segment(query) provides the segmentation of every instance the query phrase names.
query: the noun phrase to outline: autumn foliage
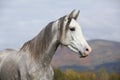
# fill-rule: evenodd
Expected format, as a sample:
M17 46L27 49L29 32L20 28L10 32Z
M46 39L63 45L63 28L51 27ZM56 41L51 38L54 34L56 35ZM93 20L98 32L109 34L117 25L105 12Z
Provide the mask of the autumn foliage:
M63 72L59 69L54 69L54 80L120 80L120 74L112 72L111 73L107 73L105 69L103 68L101 69L97 72L91 72L93 71L89 72L85 71L86 72L79 72L69 69L68 69L64 72Z

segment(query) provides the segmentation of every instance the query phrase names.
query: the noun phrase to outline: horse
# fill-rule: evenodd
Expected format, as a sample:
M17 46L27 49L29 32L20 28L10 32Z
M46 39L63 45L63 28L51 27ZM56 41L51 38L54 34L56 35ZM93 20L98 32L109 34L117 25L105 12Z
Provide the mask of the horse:
M84 37L80 26L77 21L80 11L78 10L73 10L70 14L63 16L56 20L49 23L46 27L42 29L40 33L32 39L25 43L19 50L15 50L9 51L10 50L4 51L4 54L1 53L3 57L1 58L0 67L0 80L52 80L54 75L53 68L52 70L51 64L50 64L54 54L57 49L59 45L65 46L67 47L75 53L81 58L88 56L91 51L91 47L88 44Z

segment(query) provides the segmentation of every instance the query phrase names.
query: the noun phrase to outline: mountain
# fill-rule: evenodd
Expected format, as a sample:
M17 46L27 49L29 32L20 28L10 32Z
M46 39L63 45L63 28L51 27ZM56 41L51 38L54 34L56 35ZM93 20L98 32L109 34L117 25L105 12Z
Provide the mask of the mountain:
M88 67L84 66L80 66L82 65L78 66L74 65L69 66L65 66L59 67L62 71L65 71L67 69L71 69L77 71L98 71L102 69L103 68L108 72L115 72L120 73L120 61L116 62L114 62L101 64L97 66L93 66L91 69L88 65Z
M62 69L70 68L72 69L81 70L79 71L84 70L95 70L99 69L103 67L107 68L109 71L109 69L113 69L114 72L114 70L117 71L117 69L120 73L120 65L117 64L120 64L120 42L109 41L105 40L101 40L97 39L98 40L94 40L88 41L88 42L92 49L92 51L90 55L88 57L84 58L79 58L79 56L73 52L68 49L69 48L63 47L59 47L54 56L52 61L52 65L55 67L60 67Z

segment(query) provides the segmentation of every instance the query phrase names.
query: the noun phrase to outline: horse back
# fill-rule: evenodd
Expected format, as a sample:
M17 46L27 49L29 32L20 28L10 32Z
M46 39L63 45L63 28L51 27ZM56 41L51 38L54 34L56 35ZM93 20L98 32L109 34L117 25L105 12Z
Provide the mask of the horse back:
M17 50L11 49L6 49L1 51L0 52L0 62L6 57L9 55L12 55L17 53Z

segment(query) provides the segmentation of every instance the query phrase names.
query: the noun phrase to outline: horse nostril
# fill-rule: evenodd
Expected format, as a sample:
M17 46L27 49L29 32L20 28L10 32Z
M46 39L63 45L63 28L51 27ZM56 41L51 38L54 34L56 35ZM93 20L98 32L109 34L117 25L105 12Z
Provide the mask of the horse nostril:
M87 49L86 47L86 51L89 51L88 47Z
M87 46L84 53L85 56L89 55L89 53L93 50L88 46Z

